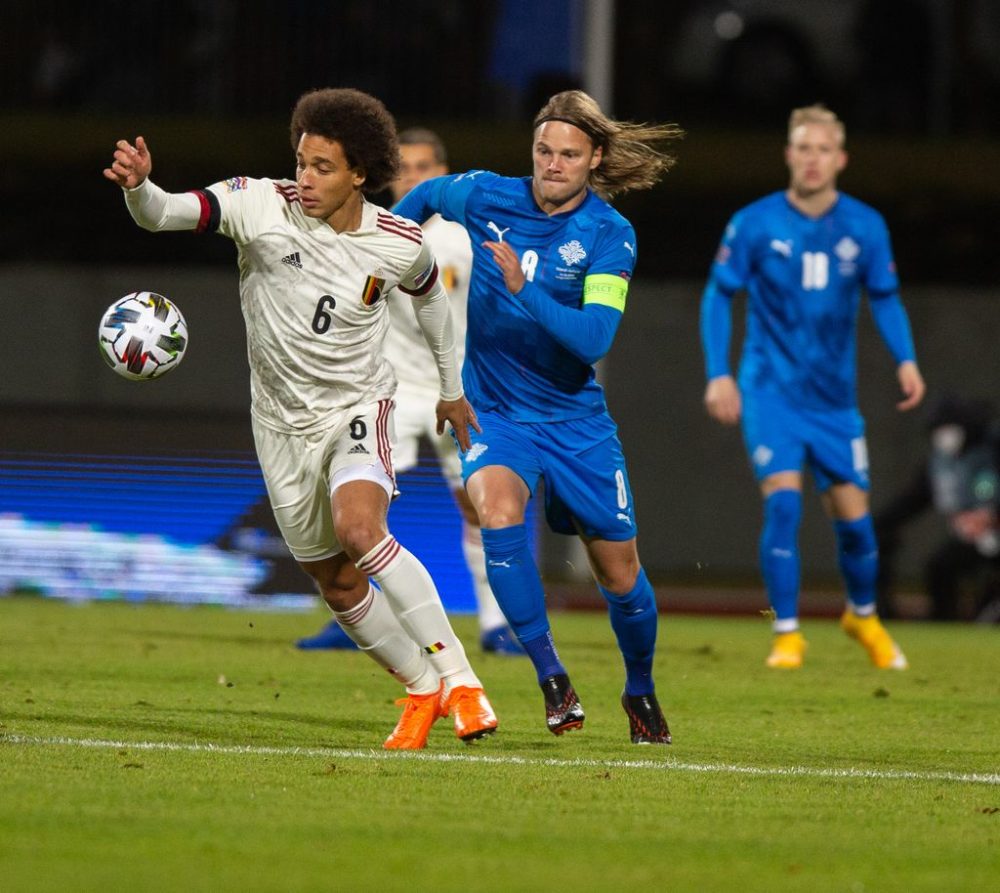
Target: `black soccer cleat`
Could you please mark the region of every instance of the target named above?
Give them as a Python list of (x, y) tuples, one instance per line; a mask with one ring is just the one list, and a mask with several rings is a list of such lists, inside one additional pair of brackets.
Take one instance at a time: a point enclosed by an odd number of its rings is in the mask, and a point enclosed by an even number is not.
[(633, 744), (671, 744), (672, 740), (668, 726), (655, 694), (643, 695), (629, 695), (623, 692), (621, 702), (629, 720), (631, 740)]
[(549, 731), (558, 736), (568, 731), (581, 728), (585, 717), (583, 708), (567, 674), (558, 674), (546, 678), (540, 684), (544, 696), (546, 711), (546, 721)]

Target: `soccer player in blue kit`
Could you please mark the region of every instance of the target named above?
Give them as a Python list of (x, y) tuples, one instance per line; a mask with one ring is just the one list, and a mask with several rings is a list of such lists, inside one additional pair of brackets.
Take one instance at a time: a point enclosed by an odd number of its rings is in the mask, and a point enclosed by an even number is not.
[[(926, 389), (916, 362), (909, 322), (898, 293), (899, 286), (887, 228), (879, 212), (836, 189), (837, 177), (847, 163), (843, 122), (821, 104), (792, 111), (785, 154), (790, 176), (789, 189), (767, 195), (736, 213), (726, 229), (701, 300), (701, 329), (708, 379), (704, 402), (710, 415), (724, 424), (742, 423), (743, 437), (765, 505), (760, 557), (763, 578), (774, 614), (772, 649), (765, 663), (776, 668), (801, 667), (806, 646), (798, 622), (800, 563), (797, 540), (802, 510), (802, 466), (807, 465), (836, 531), (839, 565), (847, 589), (847, 605), (840, 622), (845, 632), (862, 644), (878, 668), (906, 669), (907, 659), (882, 625), (875, 610), (878, 551), (868, 500), (869, 478), (863, 419), (858, 411), (856, 392), (856, 323), (862, 286), (866, 290), (876, 327), (895, 360), (903, 411), (917, 407)], [(742, 289), (748, 293), (746, 334), (737, 384), (730, 373), (731, 299)]]
[(472, 238), (474, 257), (468, 305), (467, 349), (462, 381), (482, 427), (463, 456), (463, 480), (480, 519), (490, 584), (511, 626), (532, 661), (545, 699), (547, 729), (557, 735), (582, 726), (585, 714), (555, 647), (546, 611), (541, 579), (529, 546), (524, 512), (540, 478), (544, 480), (547, 521), (554, 531), (581, 537), (624, 659), (626, 680), (622, 699), (633, 743), (670, 744), (671, 736), (655, 693), (652, 671), (657, 629), (656, 597), (638, 559), (633, 502), (621, 444), (592, 366), (609, 351), (622, 316), (637, 252), (633, 227), (605, 200), (624, 191), (652, 187), (675, 161), (659, 144), (681, 135), (674, 125), (643, 125), (610, 120), (590, 96), (575, 90), (553, 95), (534, 119), (532, 177), (512, 178), (481, 170), (432, 179), (415, 187), (395, 208), (400, 215), (422, 222), (435, 213), (464, 225)]

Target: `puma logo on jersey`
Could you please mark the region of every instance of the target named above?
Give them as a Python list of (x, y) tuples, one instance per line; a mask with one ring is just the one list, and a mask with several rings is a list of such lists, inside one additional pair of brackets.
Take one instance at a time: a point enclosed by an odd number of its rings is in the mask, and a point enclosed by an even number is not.
[(481, 456), (487, 451), (488, 447), (486, 444), (478, 443), (471, 446), (469, 450), (464, 454), (464, 462), (473, 462)]
[(623, 244), (626, 250), (628, 250), (630, 254), (634, 257), (635, 255), (635, 250), (634, 246), (629, 243), (628, 241), (624, 241)]
[(791, 240), (783, 240), (773, 239), (770, 244), (770, 247), (775, 251), (787, 258), (791, 257), (792, 251), (792, 245)]
[(295, 268), (302, 269), (303, 267), (299, 252), (294, 252), (281, 258), (282, 263)]
[(626, 513), (619, 512), (616, 516), (618, 520), (620, 520), (626, 523), (631, 525), (632, 522), (630, 517)]
[(498, 243), (503, 241), (503, 235), (510, 230), (510, 226), (501, 230), (491, 219), (487, 224), (486, 228), (496, 233)]

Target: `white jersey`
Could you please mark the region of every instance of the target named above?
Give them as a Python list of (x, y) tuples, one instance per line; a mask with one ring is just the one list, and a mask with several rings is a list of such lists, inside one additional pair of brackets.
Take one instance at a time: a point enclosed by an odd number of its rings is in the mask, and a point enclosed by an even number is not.
[[(165, 193), (147, 180), (134, 190), (126, 190), (126, 201), (135, 220), (147, 229), (180, 229), (215, 230), (233, 240), (238, 247), (241, 303), (246, 325), (253, 415), (259, 422), (280, 431), (304, 433), (328, 427), (341, 409), (392, 397), (397, 381), (383, 350), (389, 324), (385, 293), (400, 286), (413, 294), (421, 306), (420, 317), (441, 361), (441, 397), (455, 400), (462, 392), (446, 298), (438, 282), (437, 265), (418, 225), (365, 201), (359, 228), (339, 234), (324, 221), (303, 214), (294, 181), (237, 177), (184, 195)], [(434, 357), (424, 340), (423, 351)]]
[[(472, 251), (469, 237), (464, 227), (435, 215), (423, 225), (423, 234), (437, 261), (441, 277), (448, 294), (460, 366), (464, 356), (468, 294), (472, 263)], [(392, 289), (387, 296), (391, 325), (386, 340), (386, 353), (401, 383), (436, 393), (438, 388), (438, 373), (434, 360), (415, 318), (411, 297), (398, 289)]]

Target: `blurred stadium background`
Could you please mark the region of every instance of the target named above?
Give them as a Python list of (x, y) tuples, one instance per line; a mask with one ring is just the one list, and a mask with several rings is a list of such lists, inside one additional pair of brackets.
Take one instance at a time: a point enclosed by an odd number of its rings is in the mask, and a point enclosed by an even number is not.
[[(752, 612), (765, 606), (755, 570), (759, 501), (736, 433), (713, 426), (702, 411), (703, 372), (697, 325), (700, 290), (723, 225), (737, 206), (785, 184), (782, 151), (787, 113), (793, 105), (824, 100), (846, 120), (851, 161), (841, 186), (882, 210), (888, 220), (930, 398), (949, 389), (972, 397), (996, 398), (1000, 312), (996, 218), (1000, 186), (1000, 5), (992, 0), (553, 0), (542, 5), (528, 0), (344, 0), (98, 0), (89, 4), (8, 0), (0, 8), (0, 202), (0, 590), (31, 588), (64, 597), (164, 598), (258, 604), (261, 591), (276, 605), (295, 606), (310, 589), (277, 541), (252, 452), (244, 340), (232, 245), (225, 239), (178, 234), (153, 237), (132, 226), (117, 191), (100, 176), (117, 138), (145, 134), (153, 151), (156, 181), (178, 191), (235, 175), (278, 176), (292, 173), (286, 118), (300, 92), (318, 86), (355, 86), (382, 97), (401, 124), (437, 128), (450, 148), (453, 171), (482, 166), (510, 174), (529, 173), (530, 116), (551, 92), (582, 85), (619, 118), (673, 120), (687, 129), (677, 168), (660, 188), (617, 203), (638, 229), (640, 259), (625, 321), (602, 373), (630, 461), (644, 561), (668, 607)], [(188, 319), (192, 344), (183, 365), (163, 381), (137, 384), (118, 379), (104, 367), (96, 348), (96, 321), (112, 299), (143, 288), (176, 300)], [(898, 415), (892, 364), (863, 313), (860, 358), (861, 404), (867, 419), (876, 509), (908, 476), (923, 454), (922, 415)], [(408, 478), (390, 519), (398, 536), (426, 560), (452, 610), (473, 608), (448, 495), (431, 463)], [(801, 534), (808, 610), (824, 611), (839, 600), (833, 538), (813, 500)], [(569, 606), (595, 603), (577, 550), (539, 530), (539, 552), (552, 600)], [(923, 554), (943, 533), (930, 517), (917, 526), (901, 555), (900, 580), (914, 590)], [(923, 607), (915, 595), (905, 608), (918, 617)]]

